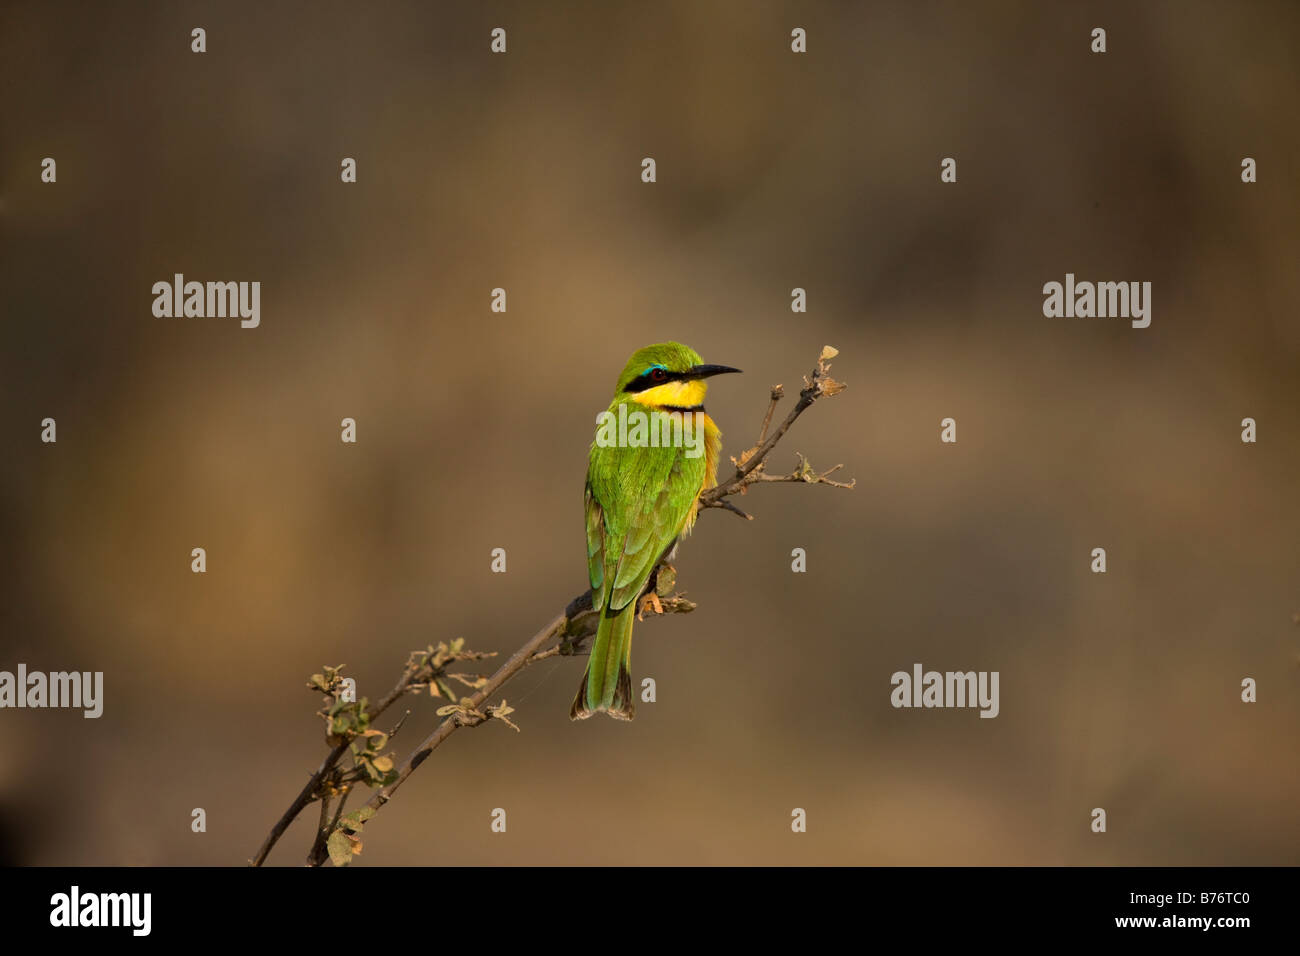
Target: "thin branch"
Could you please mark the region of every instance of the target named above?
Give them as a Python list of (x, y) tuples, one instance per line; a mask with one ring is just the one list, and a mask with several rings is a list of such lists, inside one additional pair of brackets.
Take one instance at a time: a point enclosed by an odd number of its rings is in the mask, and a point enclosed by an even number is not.
[(317, 846), (322, 845), (329, 832), (332, 828), (331, 823), (330, 811), (333, 798), (328, 794), (320, 798), (320, 814), (317, 831), (317, 836), (309, 855), (309, 860), (315, 855)]
[[(574, 647), (596, 632), (596, 613), (590, 607), (591, 595), (589, 591), (571, 601), (570, 607), (585, 600), (588, 608), (572, 618), (565, 613), (558, 616), (531, 638), (500, 667), (477, 693), (461, 701), (461, 712), (470, 713), (479, 710), (490, 697), (524, 667), (555, 654), (566, 654), (566, 647)], [(452, 734), (464, 726), (476, 726), (481, 720), (468, 719), (460, 713), (454, 713), (437, 726), (403, 763), (394, 782), (378, 790), (366, 804), (377, 811), (389, 801), (398, 788), (423, 761)], [(662, 613), (685, 613), (695, 609), (694, 603), (677, 596), (661, 599)], [(553, 648), (538, 654), (540, 648), (556, 637), (563, 639)]]
[[(351, 784), (344, 784), (341, 790), (338, 801), (331, 819), (328, 824), (324, 824), (325, 812), (322, 808), (322, 824), (306, 860), (306, 866), (320, 866), (328, 856), (327, 841), (330, 834), (337, 828), (352, 788)], [(329, 802), (329, 797), (324, 797), (321, 801), (323, 809)]]
[(775, 475), (761, 474), (754, 478), (754, 483), (763, 482), (800, 482), (812, 484), (825, 484), (835, 487), (850, 489), (856, 486), (856, 481), (841, 482), (830, 479), (826, 477), (844, 466), (837, 465), (823, 473), (802, 472), (798, 469), (793, 473), (786, 475)]
[[(569, 623), (565, 615), (561, 614), (539, 631), (508, 659), (489, 679), (482, 689), (469, 698), (470, 706), (476, 710), (503, 684), (527, 663), (529, 658), (546, 643), (564, 632)], [(377, 810), (389, 801), (394, 793), (418, 766), (448, 737), (460, 726), (454, 716), (445, 719), (403, 762), (394, 782), (378, 790), (367, 803), (367, 806)]]
[(765, 414), (756, 445), (760, 445), (765, 442), (770, 424), (776, 407), (784, 395), (784, 390), (782, 385), (779, 384), (772, 387), (770, 395), (770, 402)]
[[(311, 801), (319, 796), (323, 780), (333, 772), (339, 761), (348, 750), (351, 741), (345, 739), (336, 744), (290, 806), (275, 824), (254, 858), (249, 861), (250, 866), (261, 866), (276, 843), (294, 820)], [(372, 719), (383, 713), (387, 708), (410, 689), (414, 678), (418, 672), (409, 659), (401, 677), (395, 686), (370, 712)], [(405, 719), (405, 715), (396, 727), (400, 728)]]
[(718, 507), (732, 512), (747, 520), (753, 520), (753, 516), (732, 504), (725, 499), (721, 499), (717, 502), (703, 505), (702, 507)]
[(255, 857), (249, 861), (251, 866), (261, 866), (276, 843), (288, 827), (314, 797), (324, 776), (331, 771), (348, 748), (348, 742), (344, 741), (336, 746), (327, 756), (317, 771), (273, 827)]
[(775, 431), (768, 437), (768, 430), (775, 408), (784, 393), (782, 386), (774, 386), (756, 445), (732, 460), (737, 472), (729, 479), (700, 495), (700, 509), (721, 508), (735, 512), (748, 519), (752, 517), (724, 500), (735, 493), (745, 494), (750, 484), (766, 481), (824, 484), (851, 489), (856, 482), (841, 483), (826, 477), (844, 466), (839, 465), (819, 474), (814, 471), (802, 455), (798, 456), (799, 464), (789, 476), (769, 476), (764, 471), (769, 454), (798, 417), (819, 399), (835, 395), (846, 387), (829, 376), (830, 360), (839, 353), (828, 345), (823, 350), (811, 375), (806, 377), (797, 402)]

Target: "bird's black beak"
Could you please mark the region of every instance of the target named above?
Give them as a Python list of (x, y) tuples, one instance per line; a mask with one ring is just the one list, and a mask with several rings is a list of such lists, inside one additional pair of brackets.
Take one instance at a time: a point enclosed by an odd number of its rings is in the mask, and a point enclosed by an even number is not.
[(701, 379), (724, 373), (741, 373), (740, 369), (735, 368), (723, 365), (710, 364), (694, 365), (686, 375), (692, 379)]

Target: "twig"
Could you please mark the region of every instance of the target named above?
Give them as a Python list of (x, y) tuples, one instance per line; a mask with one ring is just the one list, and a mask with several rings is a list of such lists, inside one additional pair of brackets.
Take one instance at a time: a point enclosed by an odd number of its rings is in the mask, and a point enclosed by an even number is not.
[[(261, 866), (270, 851), (296, 817), (317, 796), (323, 782), (333, 771), (349, 747), (350, 741), (346, 739), (336, 744), (293, 802), (273, 827), (254, 858), (249, 861), (250, 866)], [(371, 712), (372, 719), (380, 714), (410, 689), (415, 672), (409, 660), (401, 677), (394, 687), (376, 706)], [(395, 729), (400, 728), (405, 719), (405, 715)]]
[[(348, 798), (351, 792), (351, 785), (344, 785), (340, 793), (338, 801), (328, 825), (324, 825), (325, 810), (322, 810), (322, 825), (313, 844), (306, 861), (306, 866), (320, 866), (328, 855), (327, 846), (327, 841), (330, 834), (337, 828)], [(326, 797), (321, 800), (323, 809), (328, 803), (330, 798)]]
[(835, 395), (846, 387), (829, 376), (830, 360), (839, 353), (828, 345), (823, 350), (811, 375), (804, 379), (805, 385), (796, 404), (770, 437), (767, 432), (776, 406), (784, 393), (781, 385), (773, 386), (768, 407), (756, 445), (731, 460), (737, 469), (733, 477), (700, 495), (700, 508), (721, 508), (735, 512), (748, 520), (753, 518), (725, 500), (729, 495), (746, 493), (749, 485), (765, 481), (825, 484), (843, 488), (853, 488), (856, 482), (841, 483), (826, 477), (844, 466), (837, 465), (820, 474), (813, 471), (805, 458), (799, 454), (799, 464), (791, 474), (783, 476), (771, 476), (764, 473), (766, 461), (772, 450), (798, 417), (820, 398)]
[(767, 436), (767, 432), (777, 405), (784, 395), (784, 390), (782, 385), (779, 384), (772, 387), (770, 395), (770, 401), (764, 417), (756, 445), (760, 445), (765, 442)]
[[(565, 646), (571, 647), (595, 633), (597, 621), (595, 612), (590, 607), (591, 595), (589, 591), (571, 601), (570, 606), (586, 601), (587, 608), (572, 618), (563, 612), (531, 638), (502, 665), (479, 691), (470, 697), (462, 699), (462, 711), (477, 711), (503, 685), (524, 667), (550, 656), (566, 653)], [(457, 713), (445, 718), (403, 763), (394, 782), (378, 790), (366, 804), (376, 811), (387, 803), (398, 788), (423, 761), (454, 732), (464, 726), (473, 726), (482, 721), (467, 721)], [(660, 600), (664, 613), (685, 613), (695, 609), (695, 605), (678, 596)], [(554, 647), (538, 654), (539, 649), (556, 637), (563, 639)]]
[(330, 812), (333, 797), (327, 794), (320, 798), (320, 815), (318, 823), (317, 836), (309, 853), (309, 861), (315, 857), (318, 846), (322, 845), (332, 827)]
[(251, 866), (261, 866), (272, 848), (292, 822), (313, 798), (319, 785), (325, 774), (332, 770), (349, 746), (346, 741), (337, 745), (324, 760), (320, 767), (290, 806), (275, 824), (256, 855), (249, 862)]
[(733, 512), (746, 520), (753, 520), (753, 516), (732, 504), (725, 499), (721, 499), (717, 503), (704, 505), (701, 507), (716, 507)]
[[(570, 622), (564, 614), (560, 614), (531, 638), (504, 663), (489, 679), (483, 688), (469, 698), (468, 706), (476, 710), (504, 683), (527, 664), (534, 653), (550, 640), (564, 633)], [(389, 801), (394, 793), (418, 766), (448, 737), (462, 726), (454, 715), (447, 718), (405, 759), (394, 782), (378, 790), (367, 802), (367, 806), (377, 810)]]

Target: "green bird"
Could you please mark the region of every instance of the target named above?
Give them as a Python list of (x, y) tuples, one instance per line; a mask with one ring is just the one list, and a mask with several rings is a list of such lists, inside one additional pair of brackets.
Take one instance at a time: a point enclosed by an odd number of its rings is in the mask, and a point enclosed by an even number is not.
[(722, 436), (703, 408), (708, 376), (741, 371), (727, 366), (703, 364), (700, 355), (683, 344), (668, 342), (640, 348), (630, 358), (619, 377), (611, 404), (601, 416), (590, 452), (585, 494), (588, 567), (594, 607), (601, 615), (585, 674), (569, 714), (575, 721), (602, 711), (615, 718), (631, 720), (635, 709), (630, 672), (631, 633), (638, 599), (656, 565), (675, 551), (678, 538), (694, 526), (700, 492), (715, 485)]

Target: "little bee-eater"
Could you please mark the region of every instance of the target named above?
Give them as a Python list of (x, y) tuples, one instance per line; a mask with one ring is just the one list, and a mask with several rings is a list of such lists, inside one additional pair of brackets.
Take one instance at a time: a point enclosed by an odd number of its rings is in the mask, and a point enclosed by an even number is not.
[(631, 720), (635, 706), (630, 673), (631, 632), (639, 598), (657, 564), (674, 552), (679, 536), (690, 531), (697, 515), (699, 493), (714, 485), (722, 436), (703, 408), (708, 376), (741, 371), (727, 366), (703, 364), (698, 353), (679, 343), (669, 342), (641, 348), (631, 356), (618, 380), (615, 393), (591, 447), (585, 491), (587, 553), (594, 608), (601, 614), (585, 674), (571, 709), (571, 719), (582, 719), (602, 710), (613, 717)]

